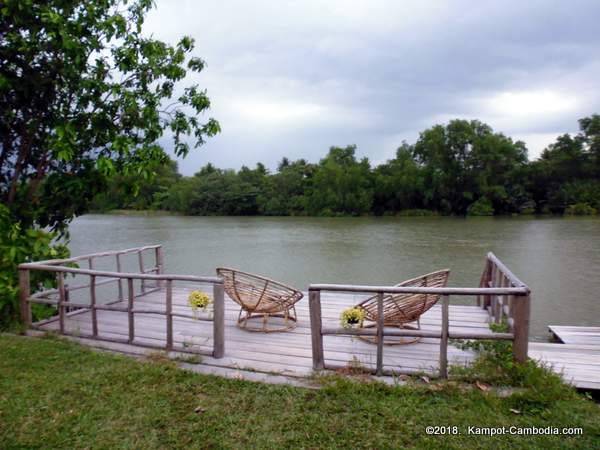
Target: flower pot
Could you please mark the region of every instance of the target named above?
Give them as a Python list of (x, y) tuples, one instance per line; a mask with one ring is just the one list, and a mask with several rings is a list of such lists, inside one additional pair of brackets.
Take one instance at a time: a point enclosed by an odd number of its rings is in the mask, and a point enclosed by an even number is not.
[(195, 320), (202, 318), (203, 319), (213, 319), (213, 308), (209, 306), (208, 307), (202, 308), (192, 309), (192, 314)]

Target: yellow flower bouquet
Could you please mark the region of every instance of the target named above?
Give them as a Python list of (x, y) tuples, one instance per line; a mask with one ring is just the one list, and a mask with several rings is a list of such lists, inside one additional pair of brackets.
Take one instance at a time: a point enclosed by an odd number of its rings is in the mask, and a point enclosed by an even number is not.
[(343, 328), (351, 328), (362, 325), (365, 318), (365, 313), (361, 308), (353, 307), (354, 308), (349, 308), (343, 311), (340, 317), (340, 323)]
[(189, 306), (191, 307), (195, 316), (199, 309), (204, 311), (212, 302), (210, 298), (206, 293), (198, 291), (192, 291), (189, 296), (188, 301)]

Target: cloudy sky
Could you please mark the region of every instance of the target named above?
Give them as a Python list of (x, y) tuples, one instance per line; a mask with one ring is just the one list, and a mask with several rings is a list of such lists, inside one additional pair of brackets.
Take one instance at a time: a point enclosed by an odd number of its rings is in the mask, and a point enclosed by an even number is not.
[(184, 33), (196, 39), (195, 53), (208, 63), (204, 72), (191, 80), (206, 88), (213, 104), (210, 114), (220, 121), (223, 132), (180, 162), (181, 173), (192, 174), (209, 161), (222, 167), (254, 166), (259, 160), (272, 169), (283, 156), (318, 161), (332, 145), (357, 144), (359, 156), (367, 156), (375, 165), (392, 157), (402, 141), (414, 142), (421, 130), (453, 118), (481, 119), (498, 131), (526, 142), (532, 160), (559, 134), (577, 131), (577, 119), (600, 110), (600, 1), (562, 1), (504, 0), (500, 1), (268, 0), (156, 0), (157, 8), (148, 16), (147, 29), (155, 37), (173, 43)]

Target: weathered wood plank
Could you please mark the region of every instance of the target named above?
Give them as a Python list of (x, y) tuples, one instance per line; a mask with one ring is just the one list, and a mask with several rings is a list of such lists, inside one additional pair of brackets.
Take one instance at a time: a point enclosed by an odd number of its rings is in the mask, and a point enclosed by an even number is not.
[(213, 287), (214, 307), (213, 328), (213, 358), (222, 358), (225, 352), (225, 316), (224, 293), (224, 288), (223, 284), (215, 284)]
[(520, 363), (525, 363), (527, 359), (528, 351), (529, 328), (530, 316), (530, 295), (514, 298), (514, 327), (513, 355), (515, 360)]
[[(90, 278), (90, 305), (91, 309), (92, 331), (93, 336), (96, 337), (98, 336), (98, 325), (96, 303), (96, 277), (92, 275)], [(90, 263), (92, 261), (90, 258)]]
[(32, 321), (31, 316), (31, 307), (29, 303), (30, 291), (30, 275), (28, 269), (19, 269), (19, 287), (20, 309), (20, 313), (21, 319), (23, 323), (27, 328), (31, 326)]
[(57, 272), (57, 285), (59, 293), (58, 309), (59, 321), (59, 329), (61, 334), (64, 333), (65, 319), (65, 310), (64, 303), (66, 300), (66, 294), (64, 280), (64, 274), (61, 272)]
[(128, 319), (128, 339), (130, 344), (133, 342), (135, 329), (133, 308), (134, 304), (134, 293), (133, 278), (127, 279), (128, 291), (127, 317)]
[(172, 281), (167, 279), (166, 284), (166, 350), (170, 352), (173, 348), (173, 327), (172, 304)]
[(596, 345), (600, 345), (600, 327), (587, 327), (565, 326), (550, 325), (548, 328), (557, 339), (566, 344)]
[(309, 295), (310, 321), (311, 325), (311, 342), (313, 366), (313, 370), (322, 370), (324, 367), (323, 344), (323, 336), (321, 331), (322, 329), (320, 291), (311, 291)]
[(442, 295), (442, 327), (440, 343), (439, 373), (441, 378), (448, 378), (447, 364), (448, 366), (448, 357), (447, 353), (448, 349), (449, 327), (448, 316), (449, 318), (449, 299), (448, 295)]
[(377, 312), (378, 316), (377, 327), (377, 365), (376, 376), (383, 376), (383, 352), (384, 334), (384, 330), (383, 293), (377, 293)]

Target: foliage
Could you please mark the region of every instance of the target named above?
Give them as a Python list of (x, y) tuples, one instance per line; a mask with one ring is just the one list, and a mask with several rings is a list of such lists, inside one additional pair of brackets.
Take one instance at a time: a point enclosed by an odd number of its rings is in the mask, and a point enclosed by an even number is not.
[(545, 149), (539, 160), (532, 162), (528, 170), (529, 184), (528, 188), (537, 206), (538, 211), (550, 211), (556, 213), (563, 213), (568, 206), (580, 203), (586, 203), (596, 210), (600, 210), (600, 115), (596, 114), (579, 120), (580, 132), (574, 136), (567, 134), (558, 137), (556, 141)]
[[(65, 245), (53, 244), (55, 233), (50, 233), (37, 229), (31, 228), (23, 229), (21, 224), (12, 221), (8, 209), (5, 205), (0, 204), (0, 329), (4, 328), (16, 321), (19, 309), (19, 293), (18, 266), (21, 262), (69, 257), (69, 252)], [(50, 287), (54, 281), (51, 274), (47, 272), (34, 271), (30, 272), (32, 286), (42, 285)], [(45, 317), (50, 313), (50, 308), (44, 305), (32, 304), (32, 313), (35, 320)]]
[(565, 214), (570, 215), (594, 215), (598, 213), (598, 211), (587, 203), (575, 203), (577, 204), (570, 205), (565, 209)]
[[(559, 376), (529, 358), (525, 364), (519, 364), (514, 361), (512, 342), (503, 340), (455, 340), (455, 345), (462, 349), (475, 350), (478, 354), (475, 362), (467, 367), (452, 367), (452, 374), (459, 379), (471, 380), (475, 379), (495, 385), (526, 387), (540, 391), (540, 395), (551, 395), (557, 391), (563, 391), (563, 384)], [(508, 332), (508, 327), (505, 323), (500, 324), (490, 323), (490, 329), (495, 332)]]
[(331, 147), (327, 156), (321, 160), (316, 169), (307, 193), (307, 212), (312, 215), (323, 215), (327, 216), (344, 215), (359, 215), (371, 212), (373, 192), (371, 186), (370, 164), (366, 158), (358, 162), (355, 157), (356, 146), (351, 145), (344, 148), (338, 147)]
[(467, 215), (472, 216), (490, 216), (494, 215), (494, 210), (491, 201), (487, 198), (483, 197), (478, 200), (470, 205), (467, 210)]
[[(2, 63), (0, 74), (0, 146), (0, 198), (9, 209), (14, 221), (27, 230), (35, 225), (65, 232), (68, 221), (88, 210), (90, 200), (104, 188), (104, 176), (116, 173), (126, 176), (134, 191), (136, 181), (147, 179), (168, 158), (156, 141), (166, 133), (172, 137), (175, 155), (184, 156), (189, 152), (188, 136), (197, 146), (219, 131), (219, 125), (213, 118), (202, 123), (197, 117), (211, 106), (206, 93), (196, 85), (180, 88), (177, 84), (189, 73), (200, 72), (206, 64), (196, 56), (188, 57), (195, 47), (192, 39), (184, 36), (174, 47), (142, 33), (145, 15), (154, 3), (150, 0), (108, 0), (104, 1), (50, 0), (6, 0), (0, 4), (0, 59)], [(176, 100), (167, 104), (174, 95)]]
[(198, 291), (193, 291), (189, 294), (188, 303), (189, 305), (195, 313), (198, 309), (204, 309), (211, 303), (211, 299), (206, 293)]
[(478, 121), (452, 120), (447, 126), (437, 125), (421, 133), (419, 139), (414, 146), (413, 152), (423, 171), (425, 190), (425, 206), (446, 213), (465, 214), (469, 205), (484, 196), (493, 204), (493, 209), (499, 213), (514, 212), (522, 194), (520, 174), (526, 166), (527, 152), (523, 142), (515, 141), (499, 133), (494, 133), (491, 127)]
[(340, 317), (340, 322), (341, 326), (345, 328), (349, 328), (353, 325), (361, 325), (365, 318), (365, 314), (363, 308), (354, 307), (343, 310)]
[(175, 163), (167, 165), (161, 178), (142, 185), (139, 196), (131, 189), (125, 189), (129, 181), (120, 178), (111, 180), (101, 210), (114, 208), (161, 209), (189, 215), (293, 215), (339, 216), (372, 214), (405, 216), (446, 214), (461, 215), (526, 214), (549, 212), (564, 213), (570, 205), (585, 203), (600, 212), (600, 171), (596, 170), (598, 141), (599, 115), (580, 120), (583, 132), (576, 136), (563, 135), (544, 152), (540, 160), (528, 162), (524, 144), (494, 131), (488, 126), (478, 121), (455, 120), (446, 125), (437, 125), (422, 132), (415, 144), (403, 142), (392, 159), (375, 167), (365, 158), (357, 160), (355, 146), (331, 147), (327, 155), (317, 164), (312, 164), (303, 159), (292, 161), (284, 157), (272, 174), (260, 162), (254, 168), (242, 167), (239, 171), (218, 169), (209, 163), (192, 177), (179, 177)]
[(104, 212), (117, 209), (140, 210), (148, 210), (159, 209), (162, 205), (163, 200), (168, 189), (182, 177), (178, 172), (176, 162), (168, 159), (165, 163), (157, 167), (152, 178), (144, 179), (140, 179), (134, 175), (128, 175), (116, 174), (108, 179), (106, 188), (101, 192), (95, 196), (90, 205), (90, 210), (95, 211)]
[[(339, 380), (318, 390), (260, 383), (202, 375), (168, 365), (140, 361), (130, 358), (91, 351), (80, 346), (59, 340), (38, 340), (0, 335), (0, 440), (5, 448), (146, 448), (399, 448), (454, 448), (464, 450), (473, 448), (598, 448), (600, 444), (600, 410), (596, 404), (564, 386), (543, 409), (531, 408), (512, 412), (526, 399), (534, 402), (541, 391), (526, 387), (522, 392), (505, 397), (475, 389), (467, 389), (453, 383), (392, 387), (381, 384)], [(467, 426), (490, 427), (544, 427), (548, 426), (583, 427), (583, 436), (534, 435), (475, 436), (467, 434)], [(428, 436), (424, 427), (433, 425), (458, 426), (461, 435)]]
[(401, 210), (398, 214), (399, 216), (408, 217), (426, 217), (437, 216), (440, 214), (436, 212), (424, 209), (404, 209), (406, 210)]
[[(201, 72), (205, 62), (193, 55), (194, 41), (184, 36), (173, 46), (147, 36), (142, 31), (145, 15), (153, 5), (152, 0), (43, 0), (6, 0), (0, 3), (0, 198), (2, 202), (2, 241), (7, 251), (2, 257), (0, 303), (3, 318), (13, 319), (16, 309), (16, 265), (29, 259), (41, 259), (66, 253), (66, 248), (50, 244), (57, 234), (41, 231), (48, 229), (66, 237), (68, 223), (76, 216), (88, 212), (92, 198), (104, 208), (120, 207), (135, 208), (155, 207), (169, 180), (178, 178), (176, 169), (157, 142), (165, 134), (172, 138), (174, 155), (184, 157), (189, 151), (189, 140), (197, 147), (207, 138), (219, 132), (219, 123), (212, 119), (202, 122), (199, 118), (211, 105), (206, 93), (196, 85), (183, 87), (178, 84), (187, 74)], [(122, 205), (123, 191), (135, 200)], [(112, 182), (105, 190), (107, 176)]]

